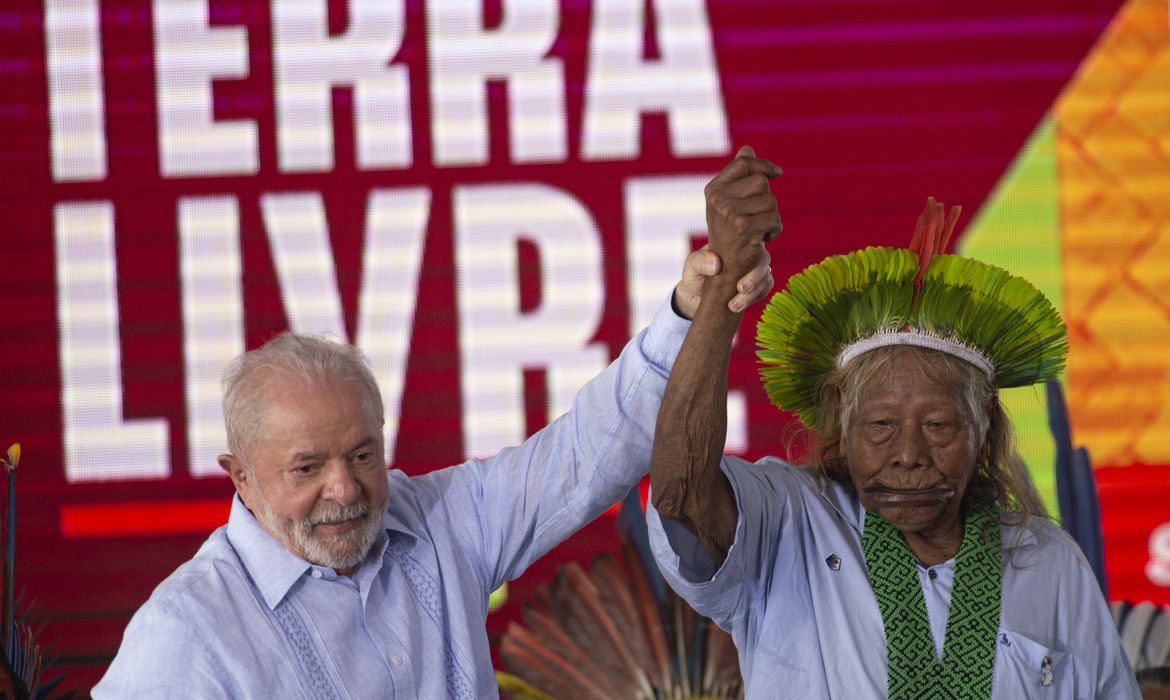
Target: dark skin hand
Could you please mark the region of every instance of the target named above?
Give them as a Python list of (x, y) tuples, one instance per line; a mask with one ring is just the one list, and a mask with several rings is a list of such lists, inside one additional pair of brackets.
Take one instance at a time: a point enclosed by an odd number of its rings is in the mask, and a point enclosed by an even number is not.
[(738, 512), (730, 484), (719, 467), (726, 438), (728, 367), (732, 342), (741, 320), (743, 308), (729, 309), (729, 302), (743, 291), (736, 284), (768, 254), (763, 246), (783, 229), (768, 181), (780, 175), (780, 168), (758, 157), (748, 145), (705, 188), (707, 222), (711, 249), (724, 262), (720, 274), (705, 281), (703, 293), (689, 331), (673, 367), (658, 414), (651, 464), (651, 482), (655, 507), (662, 516), (677, 521), (693, 533), (716, 563), (722, 564), (733, 541)]

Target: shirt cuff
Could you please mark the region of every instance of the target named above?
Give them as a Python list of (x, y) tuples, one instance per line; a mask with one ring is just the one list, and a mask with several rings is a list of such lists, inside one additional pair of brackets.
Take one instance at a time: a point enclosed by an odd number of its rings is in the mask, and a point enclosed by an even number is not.
[(738, 512), (733, 542), (722, 565), (718, 567), (695, 535), (683, 525), (672, 520), (662, 518), (653, 507), (652, 492), (647, 505), (647, 516), (655, 556), (664, 567), (673, 572), (686, 583), (697, 588), (716, 583), (721, 579), (734, 574), (724, 574), (732, 567), (739, 568), (736, 563), (744, 546), (744, 507), (737, 483), (726, 467), (728, 459), (724, 458), (719, 464), (732, 486)]
[(647, 508), (647, 519), (652, 551), (662, 574), (672, 588), (699, 613), (714, 620), (723, 630), (730, 631), (729, 624), (743, 613), (748, 592), (742, 566), (736, 561), (742, 556), (742, 516), (737, 524), (735, 542), (722, 566), (716, 569), (713, 562), (696, 537), (679, 524), (662, 518), (652, 506)]
[(656, 365), (668, 369), (672, 366), (692, 322), (675, 313), (672, 307), (673, 289), (671, 295), (658, 309), (644, 333), (641, 343), (641, 348), (646, 358)]

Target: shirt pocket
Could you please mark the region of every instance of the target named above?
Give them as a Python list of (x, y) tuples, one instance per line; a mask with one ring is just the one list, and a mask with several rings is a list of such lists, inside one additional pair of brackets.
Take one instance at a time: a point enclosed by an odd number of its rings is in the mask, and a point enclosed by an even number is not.
[(1063, 650), (1044, 644), (1015, 631), (1000, 628), (997, 633), (996, 656), (993, 684), (993, 698), (1032, 698), (1048, 700), (1077, 700), (1091, 697), (1091, 692), (1087, 683), (1077, 681), (1077, 667), (1073, 655)]

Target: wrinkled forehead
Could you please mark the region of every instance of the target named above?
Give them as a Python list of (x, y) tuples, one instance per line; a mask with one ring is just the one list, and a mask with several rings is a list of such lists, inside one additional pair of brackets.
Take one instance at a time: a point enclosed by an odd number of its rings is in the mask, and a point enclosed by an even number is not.
[(912, 383), (954, 388), (964, 386), (971, 374), (974, 367), (961, 359), (949, 354), (926, 348), (904, 345), (879, 348), (859, 356), (848, 369), (858, 390), (865, 390), (871, 387), (903, 383)]
[(972, 372), (963, 360), (933, 350), (907, 346), (876, 349), (859, 357), (848, 366), (846, 380), (843, 384), (842, 408), (848, 416), (853, 416), (864, 405), (899, 405), (911, 402), (953, 406), (965, 413), (967, 406), (963, 390)]

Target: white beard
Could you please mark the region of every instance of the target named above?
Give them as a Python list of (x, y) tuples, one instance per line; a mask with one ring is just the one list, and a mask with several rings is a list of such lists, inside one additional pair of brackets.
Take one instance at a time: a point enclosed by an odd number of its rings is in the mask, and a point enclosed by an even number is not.
[[(266, 498), (258, 489), (254, 489), (254, 514), (264, 527), (292, 553), (310, 563), (339, 570), (351, 569), (364, 560), (378, 537), (381, 523), (381, 511), (371, 508), (367, 502), (344, 506), (335, 504), (319, 503), (306, 519), (296, 522), (289, 520), (280, 521), (273, 515)], [(357, 528), (335, 535), (314, 534), (314, 525), (339, 522), (359, 517), (364, 519)]]

